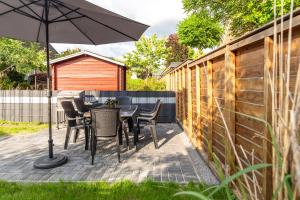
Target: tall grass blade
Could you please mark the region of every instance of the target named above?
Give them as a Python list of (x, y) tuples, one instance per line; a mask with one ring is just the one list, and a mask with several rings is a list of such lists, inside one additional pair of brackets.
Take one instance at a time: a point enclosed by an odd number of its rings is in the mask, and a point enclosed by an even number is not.
[(246, 174), (255, 170), (263, 169), (272, 166), (272, 164), (262, 163), (261, 164), (257, 164), (252, 166), (250, 166), (241, 170), (225, 179), (218, 187), (211, 192), (209, 196), (212, 196), (220, 190), (228, 185), (228, 184), (241, 176)]

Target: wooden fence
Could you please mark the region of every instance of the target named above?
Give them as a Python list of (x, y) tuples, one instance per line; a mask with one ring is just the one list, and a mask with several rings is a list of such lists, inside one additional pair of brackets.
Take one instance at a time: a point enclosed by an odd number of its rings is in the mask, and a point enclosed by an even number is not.
[[(174, 70), (164, 75), (167, 85), (167, 89), (175, 91), (177, 104), (176, 109), (177, 119), (191, 140), (212, 167), (216, 168), (213, 159), (213, 154), (221, 161), (224, 173), (228, 175), (234, 173), (240, 169), (234, 152), (235, 149), (244, 167), (249, 166), (249, 158), (253, 157), (254, 163), (272, 163), (272, 149), (271, 138), (266, 128), (266, 124), (256, 118), (262, 119), (271, 124), (272, 120), (271, 109), (272, 97), (267, 79), (274, 62), (279, 60), (273, 58), (274, 49), (273, 38), (274, 31), (273, 22), (265, 26), (231, 42), (194, 61), (186, 61)], [(292, 37), (290, 89), (294, 91), (295, 78), (300, 62), (300, 16), (299, 10), (294, 13), (292, 29)], [(272, 168), (257, 171), (256, 174), (260, 188), (260, 199), (270, 199), (272, 194)], [(282, 44), (284, 48), (284, 63), (286, 63), (288, 28), (288, 19), (285, 18), (283, 24), (284, 31)], [(280, 28), (276, 34), (280, 38)], [(278, 27), (280, 27), (280, 21), (277, 21)]]

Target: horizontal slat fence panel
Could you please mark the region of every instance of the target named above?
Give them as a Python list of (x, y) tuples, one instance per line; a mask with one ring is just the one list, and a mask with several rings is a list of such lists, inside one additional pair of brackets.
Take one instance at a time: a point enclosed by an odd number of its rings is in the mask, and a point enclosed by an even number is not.
[[(18, 121), (29, 122), (41, 122), (45, 123), (48, 119), (47, 98), (47, 92), (40, 90), (32, 91), (34, 90), (0, 90), (0, 120)], [(163, 102), (158, 121), (165, 123), (171, 123), (175, 122), (176, 98), (174, 92), (162, 91), (115, 91), (103, 91), (99, 92), (95, 91), (86, 91), (85, 96), (86, 100), (96, 100), (103, 104), (108, 98), (114, 98), (117, 96), (131, 96), (133, 99), (133, 104), (139, 105), (139, 108), (151, 109), (154, 107), (156, 100), (160, 99)], [(54, 92), (52, 100), (52, 112), (53, 122), (60, 122), (64, 121), (64, 113), (60, 109), (57, 113), (56, 105), (57, 107), (57, 94), (58, 93)]]
[(176, 94), (175, 92), (163, 91), (96, 91), (85, 91), (85, 93), (87, 101), (94, 100), (94, 99), (98, 101), (100, 103), (105, 103), (106, 99), (111, 99), (120, 96), (128, 96), (132, 97), (132, 103), (138, 105), (140, 110), (142, 108), (151, 110), (154, 106), (157, 100), (160, 99), (162, 102), (162, 107), (159, 114), (158, 121), (158, 122), (165, 123), (171, 123), (175, 122), (176, 118)]

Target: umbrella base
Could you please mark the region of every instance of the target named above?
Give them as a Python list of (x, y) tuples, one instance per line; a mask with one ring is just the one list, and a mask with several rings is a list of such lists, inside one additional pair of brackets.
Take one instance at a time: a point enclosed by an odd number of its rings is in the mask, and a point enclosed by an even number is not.
[(55, 168), (60, 166), (64, 164), (68, 161), (68, 157), (64, 155), (60, 154), (55, 154), (54, 153), (53, 158), (49, 158), (49, 156), (44, 156), (40, 158), (34, 162), (34, 168), (41, 169), (46, 169)]

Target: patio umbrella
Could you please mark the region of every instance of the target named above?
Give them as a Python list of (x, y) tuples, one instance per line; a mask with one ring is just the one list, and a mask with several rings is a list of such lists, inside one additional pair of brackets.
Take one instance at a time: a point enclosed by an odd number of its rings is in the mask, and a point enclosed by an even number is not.
[(139, 39), (148, 26), (132, 20), (97, 6), (84, 0), (0, 0), (0, 37), (4, 36), (29, 41), (39, 42), (45, 44), (47, 57), (48, 93), (48, 100), (49, 144), (49, 155), (42, 157), (35, 161), (34, 167), (39, 168), (51, 168), (59, 166), (67, 162), (67, 156), (60, 154), (53, 154), (52, 124), (51, 117), (51, 99), (52, 95), (49, 50), (49, 43), (93, 44), (94, 45), (128, 41), (135, 41)]

